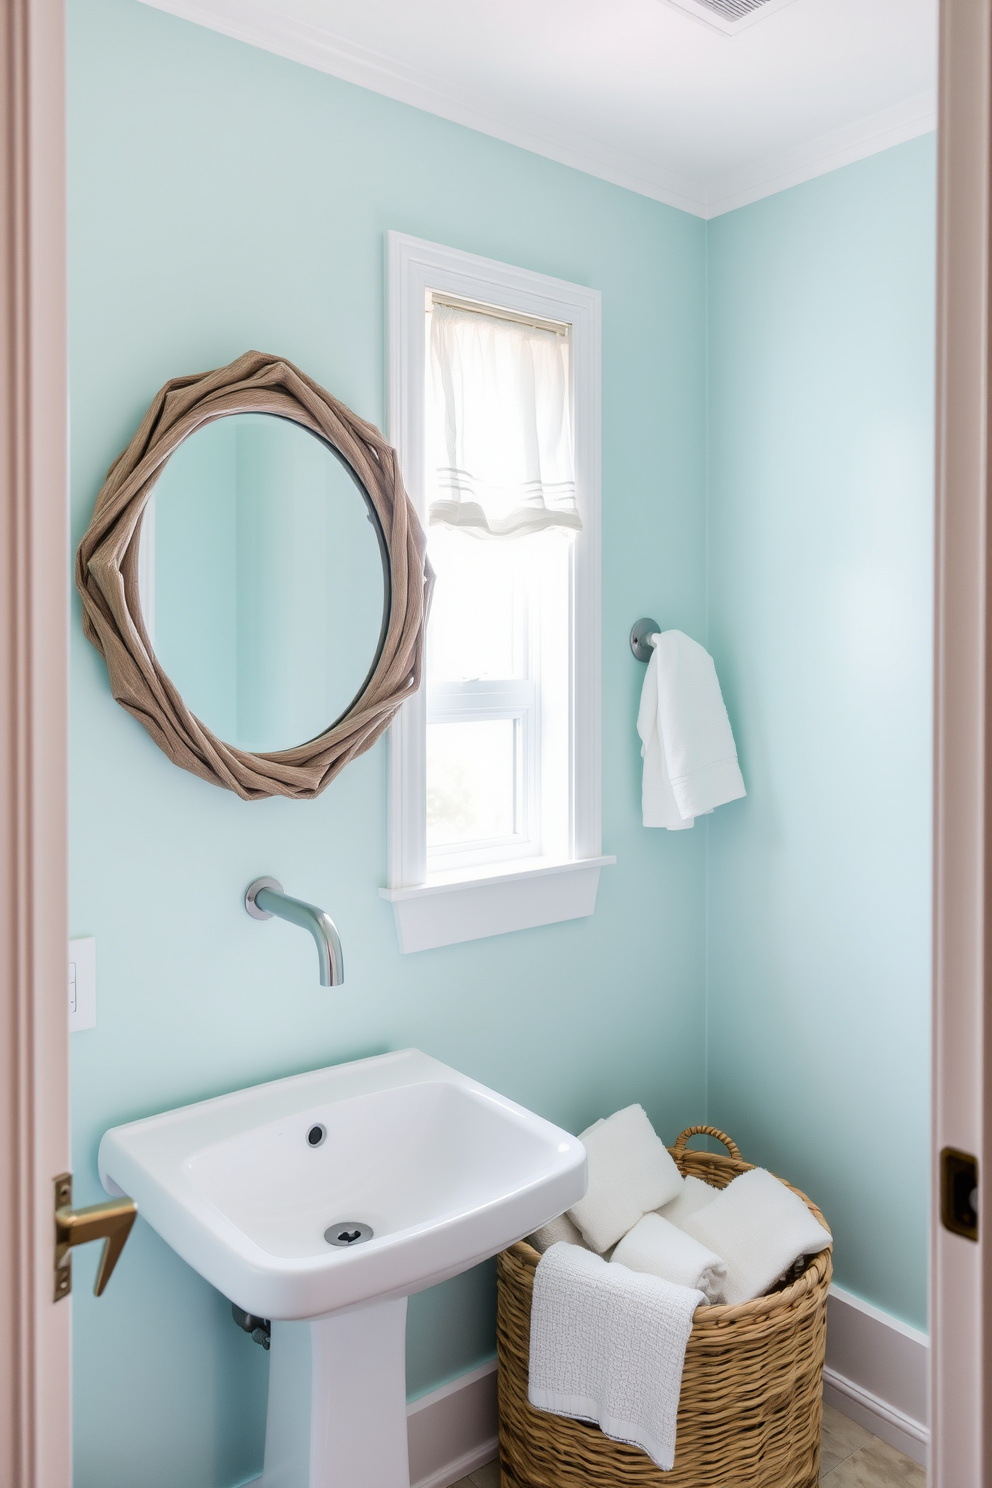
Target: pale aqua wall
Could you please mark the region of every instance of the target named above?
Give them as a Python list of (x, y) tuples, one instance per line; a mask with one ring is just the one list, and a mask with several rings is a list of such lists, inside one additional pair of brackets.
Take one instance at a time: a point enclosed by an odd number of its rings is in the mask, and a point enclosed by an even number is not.
[[(604, 314), (604, 850), (616, 852), (594, 919), (403, 959), (376, 887), (384, 881), (384, 748), (376, 747), (317, 802), (245, 804), (174, 769), (110, 697), (102, 664), (73, 624), (72, 767), (72, 929), (99, 937), (99, 1025), (72, 1038), (75, 1163), (80, 1201), (100, 1197), (93, 1159), (105, 1126), (249, 1082), (414, 1042), (574, 1129), (628, 1100), (642, 1100), (664, 1134), (707, 1113), (754, 1155), (809, 1187), (835, 1225), (839, 1281), (914, 1323), (925, 1322), (933, 252), (933, 141), (917, 140), (709, 224), (125, 0), (69, 0), (73, 535), (79, 539), (104, 472), (166, 377), (221, 364), (250, 346), (286, 353), (367, 418), (383, 422), (383, 233), (393, 227), (601, 288)], [(225, 1303), (140, 1224), (104, 1299), (88, 1296), (95, 1255), (79, 1257), (75, 1292), (77, 1488), (228, 1488), (259, 1469), (267, 1361), (229, 1322)], [(751, 794), (686, 835), (641, 830), (635, 701), (643, 674), (625, 647), (630, 620), (642, 612), (708, 639), (723, 679)], [(409, 1373), (412, 1394), (472, 1366), (492, 1350), (492, 1272), (484, 1267), (411, 1302)], [(342, 993), (315, 988), (310, 943), (282, 926), (261, 935), (239, 907), (245, 882), (266, 871), (331, 909), (345, 938), (349, 976)], [(707, 574), (707, 357), (710, 503)]]
[[(106, 1126), (265, 1078), (415, 1043), (574, 1130), (619, 1105), (640, 1099), (666, 1136), (704, 1111), (704, 834), (644, 833), (639, 824), (639, 756), (632, 723), (643, 673), (626, 648), (629, 623), (642, 612), (701, 635), (705, 626), (704, 225), (697, 219), (126, 0), (70, 0), (71, 381), (73, 538), (81, 536), (105, 471), (167, 377), (221, 365), (251, 346), (288, 355), (364, 417), (383, 422), (383, 235), (391, 227), (600, 288), (603, 294), (604, 848), (620, 860), (603, 877), (595, 918), (406, 958), (397, 953), (389, 908), (375, 894), (384, 877), (384, 747), (376, 746), (314, 803), (244, 803), (176, 769), (110, 697), (103, 663), (72, 623), (72, 932), (98, 937), (98, 1028), (72, 1037), (75, 1167), (80, 1203), (100, 1197), (94, 1158)], [(78, 1258), (75, 1297), (77, 1488), (226, 1488), (259, 1470), (266, 1357), (228, 1321), (226, 1305), (140, 1223), (104, 1298), (89, 1296), (95, 1256)], [(409, 1385), (420, 1392), (492, 1351), (491, 1272), (485, 1268), (412, 1302)], [(338, 993), (316, 988), (312, 944), (287, 926), (258, 927), (240, 907), (245, 883), (265, 871), (333, 913), (347, 950), (348, 984)]]
[(933, 137), (929, 135), (720, 218), (708, 225), (710, 426), (709, 637), (735, 727), (750, 796), (715, 813), (709, 828), (709, 1112), (755, 1159), (778, 1169), (816, 1196), (834, 1227), (838, 1283), (915, 1324), (926, 1327), (930, 855), (932, 471), (935, 169)]

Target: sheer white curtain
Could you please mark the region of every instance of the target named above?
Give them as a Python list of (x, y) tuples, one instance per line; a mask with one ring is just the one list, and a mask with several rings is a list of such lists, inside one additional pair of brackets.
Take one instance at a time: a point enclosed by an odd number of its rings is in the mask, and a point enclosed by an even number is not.
[(564, 333), (437, 303), (431, 312), (430, 353), (434, 414), (429, 442), (430, 522), (467, 531), (479, 537), (511, 537), (548, 528), (580, 529), (582, 524), (576, 507), (569, 389), (568, 340)]

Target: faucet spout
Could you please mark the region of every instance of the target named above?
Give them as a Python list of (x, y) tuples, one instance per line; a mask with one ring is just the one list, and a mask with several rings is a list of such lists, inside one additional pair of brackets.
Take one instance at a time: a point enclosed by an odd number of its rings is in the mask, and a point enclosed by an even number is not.
[(343, 953), (339, 936), (331, 917), (318, 907), (284, 893), (282, 885), (272, 878), (259, 878), (246, 889), (245, 908), (251, 916), (258, 919), (281, 918), (308, 931), (316, 942), (320, 972), (320, 986), (327, 987), (342, 985), (344, 980)]

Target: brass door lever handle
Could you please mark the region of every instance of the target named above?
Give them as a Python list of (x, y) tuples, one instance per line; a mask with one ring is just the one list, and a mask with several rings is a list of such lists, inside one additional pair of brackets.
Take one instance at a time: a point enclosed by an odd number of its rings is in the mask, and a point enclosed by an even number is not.
[(71, 1247), (102, 1238), (105, 1242), (94, 1288), (95, 1296), (101, 1296), (119, 1258), (137, 1215), (137, 1206), (131, 1198), (125, 1196), (77, 1210), (72, 1208), (72, 1175), (66, 1172), (55, 1179), (55, 1234), (54, 1301), (71, 1293)]

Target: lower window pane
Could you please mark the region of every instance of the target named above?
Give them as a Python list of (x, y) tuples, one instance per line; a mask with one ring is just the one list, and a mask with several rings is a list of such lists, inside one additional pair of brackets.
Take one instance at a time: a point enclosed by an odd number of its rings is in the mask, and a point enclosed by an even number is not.
[(515, 780), (516, 774), (515, 721), (503, 719), (431, 724), (427, 728), (427, 848), (483, 841), (511, 836), (515, 829)]

